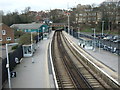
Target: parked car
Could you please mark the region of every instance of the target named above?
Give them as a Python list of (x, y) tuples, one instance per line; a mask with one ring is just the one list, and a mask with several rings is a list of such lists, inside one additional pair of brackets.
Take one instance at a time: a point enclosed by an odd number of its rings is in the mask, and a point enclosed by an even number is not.
[(114, 52), (118, 55), (120, 55), (120, 49), (116, 49), (116, 52)]
[(119, 39), (118, 38), (118, 35), (116, 35), (112, 38), (115, 40)]
[(111, 36), (107, 36), (103, 38), (105, 40), (109, 40), (113, 38), (113, 36), (109, 35)]
[(114, 35), (116, 36), (113, 36), (113, 38), (109, 40), (113, 42), (117, 40), (118, 38), (119, 40), (119, 36), (118, 35)]
[(98, 33), (98, 38), (101, 39), (102, 39), (107, 36), (109, 35), (100, 33), (99, 35)]
[(107, 47), (107, 51), (111, 51), (112, 49), (112, 47), (108, 46)]
[(120, 43), (120, 40), (116, 39), (118, 40), (112, 41), (115, 43)]
[(104, 45), (103, 48), (103, 50), (108, 50), (108, 49), (107, 45)]
[(102, 48), (104, 47), (104, 44), (100, 43), (97, 43), (96, 45), (99, 49), (99, 47)]
[(104, 46), (104, 44), (102, 42), (100, 45), (100, 48), (103, 48)]
[(111, 52), (114, 53), (116, 52), (116, 47), (112, 47)]

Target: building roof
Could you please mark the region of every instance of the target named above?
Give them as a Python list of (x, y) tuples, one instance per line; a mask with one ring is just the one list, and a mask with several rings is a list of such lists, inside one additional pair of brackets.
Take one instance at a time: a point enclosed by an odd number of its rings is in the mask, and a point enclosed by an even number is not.
[(4, 29), (3, 28), (3, 27), (7, 27), (13, 30), (12, 28), (7, 25), (3, 23), (0, 23), (0, 30)]
[(10, 26), (11, 28), (22, 29), (38, 29), (44, 24), (32, 23), (30, 24), (12, 24), (14, 25)]

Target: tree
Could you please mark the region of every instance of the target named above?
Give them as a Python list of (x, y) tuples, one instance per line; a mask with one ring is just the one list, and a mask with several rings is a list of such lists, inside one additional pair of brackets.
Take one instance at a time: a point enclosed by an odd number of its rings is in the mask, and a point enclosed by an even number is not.
[(71, 8), (72, 12), (70, 14), (70, 24), (73, 26), (77, 25), (76, 24), (76, 15), (77, 11), (76, 8)]
[(117, 17), (118, 13), (119, 13), (117, 9), (118, 7), (117, 3), (119, 2), (105, 2), (101, 4), (100, 7), (99, 7), (102, 13), (102, 21), (105, 21), (105, 29), (108, 30), (113, 30), (117, 28), (116, 20), (117, 21), (118, 21)]
[(27, 14), (28, 14), (31, 9), (31, 7), (27, 7), (24, 9), (24, 13)]
[[(22, 45), (27, 44), (31, 44), (31, 33), (25, 33), (27, 34), (23, 34), (19, 39), (19, 44)], [(36, 35), (37, 34), (33, 34), (33, 43), (35, 40), (34, 39)]]
[(19, 14), (17, 10), (11, 13), (12, 12), (10, 12), (5, 15), (3, 15), (3, 23), (9, 26), (13, 25), (11, 24), (15, 24), (18, 23), (16, 24), (23, 23), (31, 23), (33, 21), (34, 17), (33, 15), (30, 15), (29, 11), (30, 13), (30, 7), (26, 7), (22, 14)]
[(15, 29), (14, 34), (15, 38), (19, 38), (26, 33), (21, 31), (16, 31)]
[(67, 16), (65, 15), (65, 11), (60, 9), (53, 9), (55, 10), (51, 10), (49, 14), (50, 14), (50, 19), (55, 23), (65, 23), (67, 19)]

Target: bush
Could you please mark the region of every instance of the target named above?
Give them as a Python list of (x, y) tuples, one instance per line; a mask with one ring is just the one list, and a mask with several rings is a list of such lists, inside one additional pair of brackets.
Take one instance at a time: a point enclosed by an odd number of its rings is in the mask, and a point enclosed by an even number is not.
[(14, 50), (18, 48), (18, 45), (16, 45), (12, 47), (12, 50)]
[[(27, 33), (23, 35), (19, 38), (19, 44), (22, 45), (31, 44), (31, 33)], [(35, 36), (35, 35), (34, 33), (33, 36), (33, 40)], [(33, 41), (34, 43), (34, 40)]]
[(24, 36), (25, 32), (19, 31), (14, 31), (15, 37), (16, 38), (20, 38), (23, 34)]

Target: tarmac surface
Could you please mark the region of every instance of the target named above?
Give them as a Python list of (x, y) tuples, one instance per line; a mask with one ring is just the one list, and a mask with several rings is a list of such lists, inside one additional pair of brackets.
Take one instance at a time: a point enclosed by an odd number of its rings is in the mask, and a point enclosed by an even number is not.
[[(50, 64), (48, 64), (48, 58), (47, 54), (48, 48), (49, 43), (52, 37), (54, 32), (52, 31), (50, 35), (49, 39), (43, 40), (42, 39), (39, 43), (36, 51), (32, 57), (24, 58), (22, 60), (20, 64), (15, 67), (14, 71), (18, 72), (17, 73), (17, 77), (11, 78), (12, 89), (13, 88), (48, 88), (52, 87), (53, 88), (54, 86), (52, 81), (53, 81), (49, 72)], [(8, 83), (6, 83), (5, 88), (9, 87), (8, 86)], [(31, 62), (34, 61), (34, 63)]]

